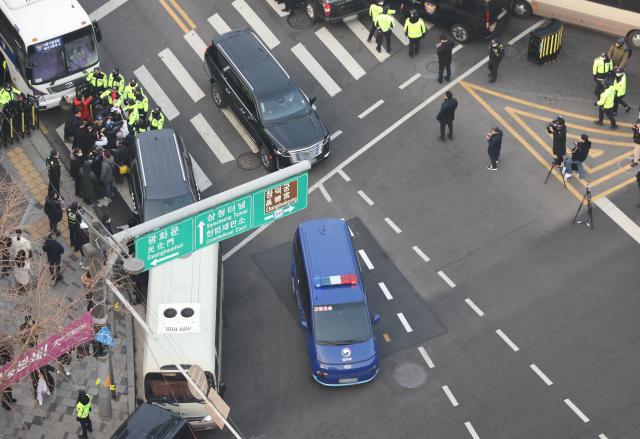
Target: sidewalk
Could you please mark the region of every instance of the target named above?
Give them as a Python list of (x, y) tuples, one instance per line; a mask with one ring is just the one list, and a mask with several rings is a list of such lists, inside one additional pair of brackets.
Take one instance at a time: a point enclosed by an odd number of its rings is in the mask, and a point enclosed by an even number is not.
[[(13, 395), (17, 401), (12, 412), (0, 410), (0, 439), (19, 438), (65, 438), (76, 437), (80, 430), (75, 414), (75, 406), (78, 389), (85, 389), (92, 396), (92, 412), (93, 432), (89, 437), (108, 438), (135, 408), (133, 349), (133, 333), (131, 315), (110, 313), (109, 327), (114, 336), (115, 345), (112, 349), (113, 374), (117, 397), (111, 400), (112, 416), (110, 420), (102, 420), (98, 408), (98, 382), (104, 386), (105, 377), (96, 377), (96, 361), (92, 356), (78, 360), (74, 353), (70, 377), (60, 373), (54, 375), (56, 390), (50, 398), (45, 396), (43, 405), (39, 407), (33, 397), (30, 378), (26, 378), (13, 387)], [(19, 186), (30, 203), (22, 219), (22, 226), (32, 243), (35, 251), (40, 251), (44, 236), (48, 231), (48, 220), (43, 211), (43, 204), (46, 197), (48, 180), (45, 159), (53, 148), (41, 131), (37, 130), (30, 136), (6, 149), (0, 149), (0, 164), (4, 170)], [(80, 279), (83, 272), (79, 267), (80, 254), (75, 254), (69, 246), (68, 228), (65, 215), (59, 225), (62, 234), (59, 240), (65, 248), (62, 265), (64, 277), (53, 289), (62, 297), (76, 297), (84, 291)], [(61, 192), (66, 203), (70, 204), (74, 199), (74, 183), (67, 170), (62, 168)], [(13, 322), (0, 322), (0, 329), (12, 332), (21, 324), (24, 315), (16, 315)], [(0, 292), (8, 286), (8, 279), (3, 277), (0, 281)], [(94, 213), (101, 215), (108, 212), (109, 208), (101, 207)], [(0, 307), (6, 305), (0, 296)], [(114, 221), (114, 231), (119, 224)], [(121, 215), (112, 215), (114, 220)], [(113, 203), (122, 206), (123, 202)], [(78, 309), (78, 315), (84, 310)]]

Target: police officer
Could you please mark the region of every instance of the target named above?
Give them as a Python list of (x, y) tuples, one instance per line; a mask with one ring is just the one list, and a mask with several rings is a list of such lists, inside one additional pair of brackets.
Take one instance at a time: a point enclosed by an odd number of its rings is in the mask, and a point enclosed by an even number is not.
[(498, 72), (498, 68), (501, 61), (505, 54), (505, 51), (502, 45), (497, 39), (493, 39), (490, 44), (489, 51), (489, 58), (488, 67), (490, 72), (489, 75), (492, 78), (488, 81), (493, 84), (497, 79)]
[(125, 84), (125, 80), (122, 74), (120, 74), (119, 70), (116, 66), (109, 75), (107, 83), (107, 87), (110, 89), (116, 88), (119, 94), (122, 95), (124, 91)]
[(366, 42), (370, 42), (376, 30), (376, 20), (377, 16), (381, 14), (383, 11), (384, 0), (377, 0), (377, 2), (373, 2), (370, 6), (369, 11), (369, 15), (371, 19), (371, 25), (369, 34)]
[(98, 96), (107, 86), (108, 79), (107, 75), (103, 72), (97, 67), (95, 67), (92, 72), (89, 72), (86, 77), (86, 81), (90, 84), (92, 91), (92, 95)]
[(87, 432), (92, 432), (92, 423), (90, 418), (91, 404), (91, 399), (89, 395), (87, 395), (85, 391), (81, 389), (78, 392), (78, 396), (76, 404), (76, 410), (77, 420), (80, 424), (82, 429), (82, 434), (78, 437), (84, 438), (88, 438)]
[(73, 201), (71, 205), (67, 210), (67, 218), (69, 231), (70, 243), (71, 247), (74, 249), (80, 232), (79, 227), (81, 221), (81, 217), (78, 211), (79, 207), (79, 203), (77, 201)]
[(7, 82), (1, 90), (0, 88), (0, 107), (4, 107), (14, 101), (17, 101), (20, 95), (20, 91), (14, 88), (11, 84)]
[(159, 130), (163, 128), (164, 124), (164, 116), (161, 111), (160, 107), (155, 107), (151, 112), (148, 117), (149, 121), (149, 128), (152, 130)]
[(131, 79), (127, 85), (125, 86), (123, 94), (125, 99), (130, 99), (134, 100), (135, 98), (135, 91), (139, 90), (139, 85), (135, 79)]
[(149, 123), (147, 118), (146, 113), (139, 113), (139, 115), (138, 119), (133, 127), (136, 133), (141, 133), (147, 131), (149, 127)]
[(394, 22), (392, 17), (389, 12), (389, 8), (385, 5), (382, 12), (376, 18), (374, 22), (376, 26), (377, 30), (376, 42), (377, 44), (376, 50), (381, 53), (381, 46), (384, 37), (386, 48), (387, 53), (390, 53), (391, 41), (390, 37)]
[(629, 112), (631, 108), (623, 99), (625, 97), (626, 93), (627, 78), (623, 67), (619, 67), (615, 69), (615, 76), (613, 84), (616, 91), (615, 102), (614, 100), (613, 116), (617, 115), (617, 110), (620, 103), (625, 107), (625, 112)]
[(604, 90), (603, 82), (610, 77), (613, 70), (613, 64), (611, 60), (607, 54), (603, 52), (599, 56), (594, 59), (592, 70), (593, 74), (593, 78), (596, 83), (595, 89), (594, 93), (596, 97), (600, 96)]
[(412, 57), (419, 52), (420, 41), (424, 36), (426, 32), (426, 27), (424, 21), (420, 18), (419, 18), (416, 10), (412, 10), (410, 13), (410, 17), (406, 19), (404, 26), (404, 30), (406, 35), (409, 39), (409, 56)]
[(134, 94), (135, 98), (135, 104), (140, 114), (147, 114), (149, 110), (149, 101), (145, 94), (143, 93), (142, 89), (138, 89)]
[(614, 117), (613, 116), (613, 110), (615, 99), (616, 94), (616, 90), (611, 80), (608, 79), (604, 81), (604, 86), (605, 88), (596, 104), (598, 105), (599, 109), (599, 116), (598, 120), (594, 121), (597, 125), (603, 125), (603, 120), (605, 113), (611, 124), (610, 128), (613, 129), (618, 128)]
[[(127, 121), (130, 127), (131, 126), (135, 131), (135, 127), (138, 122), (140, 118), (140, 114), (138, 109), (137, 106), (132, 103), (128, 106), (130, 107), (128, 114), (128, 118)], [(131, 100), (128, 101), (131, 102)]]
[(558, 115), (557, 118), (551, 121), (547, 126), (547, 132), (553, 135), (553, 146), (552, 150), (554, 159), (553, 164), (558, 166), (562, 164), (566, 153), (566, 138), (567, 130), (564, 118)]
[(105, 101), (109, 103), (109, 105), (114, 106), (118, 106), (118, 107), (122, 106), (122, 94), (118, 90), (118, 86), (114, 84), (111, 88), (104, 91), (99, 95), (100, 99)]
[(50, 154), (45, 161), (49, 178), (48, 197), (55, 193), (60, 194), (60, 188), (61, 166), (59, 158), (59, 154), (56, 150), (52, 150)]

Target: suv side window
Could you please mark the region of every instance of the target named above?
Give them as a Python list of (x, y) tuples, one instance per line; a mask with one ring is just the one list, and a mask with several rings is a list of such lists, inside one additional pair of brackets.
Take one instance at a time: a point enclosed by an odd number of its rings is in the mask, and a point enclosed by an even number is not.
[(312, 324), (312, 318), (310, 305), (309, 288), (307, 280), (306, 271), (302, 258), (302, 254), (298, 237), (296, 237), (294, 248), (295, 248), (294, 257), (299, 283), (299, 288), (300, 296), (307, 323), (310, 329)]
[(237, 94), (243, 105), (254, 115), (256, 114), (256, 107), (253, 101), (253, 98), (251, 93), (240, 79), (236, 73), (236, 72), (229, 68), (225, 73), (234, 90)]

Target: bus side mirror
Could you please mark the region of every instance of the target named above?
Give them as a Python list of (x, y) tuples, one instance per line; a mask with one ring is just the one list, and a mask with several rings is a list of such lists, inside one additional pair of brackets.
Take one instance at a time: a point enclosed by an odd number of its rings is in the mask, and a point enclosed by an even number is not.
[(99, 44), (102, 40), (102, 37), (101, 30), (97, 21), (93, 21), (92, 24), (96, 38), (96, 40)]
[(379, 314), (376, 314), (374, 315), (372, 320), (374, 325), (378, 323), (380, 321), (381, 317)]

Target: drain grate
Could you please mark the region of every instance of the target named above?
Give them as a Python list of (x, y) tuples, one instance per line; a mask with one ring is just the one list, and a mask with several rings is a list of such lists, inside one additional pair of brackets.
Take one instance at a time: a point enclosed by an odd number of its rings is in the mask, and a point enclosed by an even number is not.
[(251, 152), (247, 152), (242, 154), (238, 157), (237, 162), (240, 168), (244, 170), (256, 170), (262, 166), (260, 159), (259, 154)]

